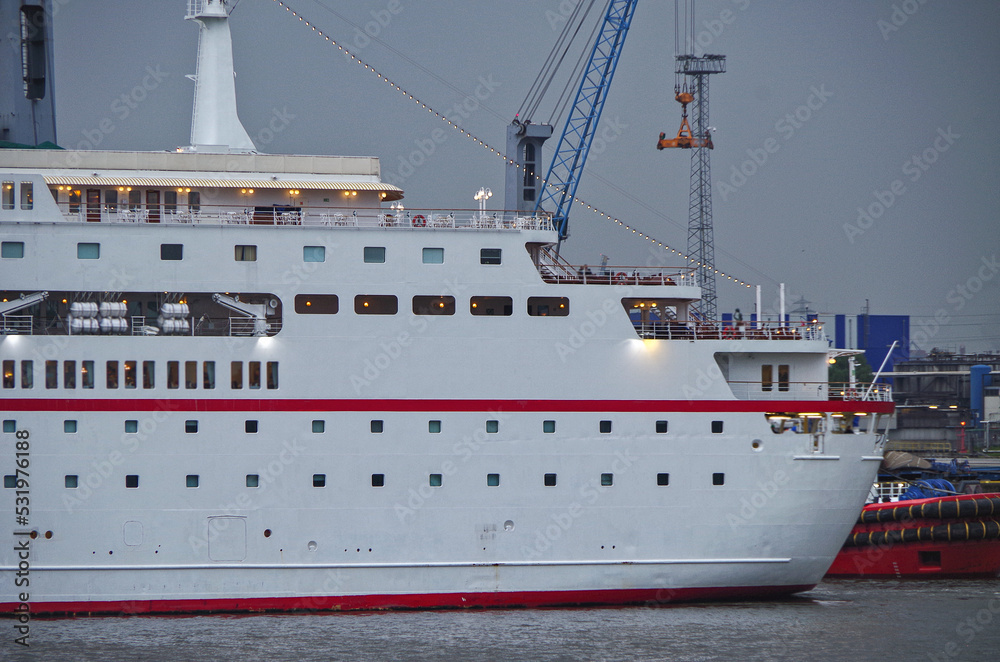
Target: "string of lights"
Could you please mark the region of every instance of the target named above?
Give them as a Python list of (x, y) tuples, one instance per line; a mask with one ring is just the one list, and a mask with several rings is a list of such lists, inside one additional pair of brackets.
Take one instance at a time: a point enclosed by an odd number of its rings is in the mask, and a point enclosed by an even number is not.
[[(523, 170), (522, 166), (505, 154), (462, 127), (418, 98), (351, 52), (343, 45), (317, 27), (298, 12), (290, 7), (285, 0), (272, 0), (288, 13), (340, 51), (346, 56), (421, 108), (442, 121), (476, 144), (518, 169)], [(579, 198), (574, 196), (573, 201), (582, 207), (630, 232), (641, 239), (678, 256), (687, 261), (693, 266), (711, 269), (716, 275), (744, 287), (752, 287), (749, 283), (717, 269), (712, 265), (697, 262), (685, 254)], [(542, 177), (536, 174), (534, 178), (546, 186), (556, 188), (556, 184), (551, 184)]]

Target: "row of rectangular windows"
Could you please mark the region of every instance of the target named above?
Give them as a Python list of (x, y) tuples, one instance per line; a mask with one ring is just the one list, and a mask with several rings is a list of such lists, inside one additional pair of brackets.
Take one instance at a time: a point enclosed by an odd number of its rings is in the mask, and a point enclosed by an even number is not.
[[(328, 294), (301, 294), (294, 297), (294, 308), (296, 313), (310, 315), (328, 315), (339, 314), (339, 296)], [(396, 315), (399, 311), (398, 297), (394, 295), (357, 295), (354, 299), (354, 312), (359, 315)], [(508, 296), (471, 296), (469, 302), (469, 313), (475, 316), (511, 316), (513, 312), (513, 298)], [(430, 296), (417, 295), (412, 298), (412, 312), (416, 315), (442, 315), (449, 316), (456, 314), (456, 298), (450, 295)], [(529, 316), (541, 316), (564, 317), (569, 315), (569, 299), (565, 297), (539, 297), (527, 298), (527, 312)]]
[[(323, 488), (327, 486), (327, 474), (312, 474), (312, 487)], [(68, 489), (75, 489), (79, 487), (79, 475), (64, 475), (64, 486)], [(438, 473), (428, 474), (428, 483), (430, 487), (443, 487), (443, 475)], [(260, 484), (260, 474), (246, 474), (245, 485), (249, 488), (258, 488)], [(385, 474), (375, 473), (371, 475), (371, 486), (378, 488), (385, 487)], [(125, 476), (125, 487), (131, 489), (139, 488), (139, 475), (130, 474)], [(190, 474), (185, 476), (185, 485), (189, 488), (196, 488), (200, 486), (200, 475)], [(554, 488), (557, 484), (557, 473), (545, 473), (543, 477), (543, 486)], [(488, 473), (486, 477), (487, 487), (500, 487), (500, 473)], [(614, 485), (614, 473), (601, 473), (600, 478), (601, 487), (610, 487)], [(4, 475), (4, 488), (18, 488), (18, 478), (14, 475)], [(656, 486), (669, 486), (669, 473), (656, 473)], [(712, 484), (718, 486), (725, 485), (725, 474), (721, 472), (712, 474)]]
[[(0, 257), (19, 259), (25, 256), (25, 244), (20, 241), (5, 241), (0, 244)], [(101, 244), (96, 242), (78, 242), (77, 247), (77, 259), (100, 259)], [(164, 261), (176, 261), (183, 260), (183, 244), (160, 244), (160, 259)], [(234, 260), (240, 262), (252, 262), (257, 260), (257, 245), (234, 245)], [(381, 264), (386, 262), (386, 247), (364, 247), (363, 258), (365, 263)], [(424, 247), (422, 251), (422, 263), (427, 264), (444, 264), (444, 248), (436, 247)], [(326, 258), (324, 246), (303, 246), (303, 262), (325, 262)], [(502, 250), (498, 248), (483, 248), (480, 252), (480, 263), (484, 265), (499, 265), (502, 261)]]
[[(140, 381), (143, 389), (155, 389), (156, 361), (142, 361), (140, 379), (140, 362), (134, 360), (128, 361), (107, 360), (105, 368), (105, 388), (110, 389), (138, 389)], [(95, 389), (96, 373), (95, 360), (81, 360), (78, 372), (76, 360), (64, 360), (60, 372), (58, 360), (45, 360), (45, 388), (50, 389), (59, 388), (59, 377), (61, 371), (63, 389), (76, 389), (78, 381), (82, 389)], [(249, 389), (259, 389), (264, 385), (270, 390), (278, 389), (278, 362), (248, 361), (245, 381)], [(2, 388), (7, 389), (16, 388), (18, 373), (15, 360), (2, 360)], [(183, 382), (186, 389), (197, 389), (199, 382), (198, 361), (184, 361), (183, 366)], [(202, 388), (210, 390), (216, 388), (216, 361), (203, 361), (200, 375)], [(166, 361), (166, 385), (168, 389), (179, 389), (181, 384), (181, 361)], [(22, 360), (19, 373), (21, 389), (32, 389), (34, 385), (34, 360)], [(235, 390), (244, 389), (244, 361), (232, 361), (230, 367), (230, 388)]]
[[(374, 434), (382, 434), (385, 430), (384, 420), (373, 418), (370, 422), (370, 432)], [(256, 434), (259, 430), (259, 421), (255, 419), (244, 420), (244, 429), (245, 433)], [(436, 434), (442, 431), (442, 420), (433, 419), (428, 421), (428, 433)], [(487, 433), (494, 434), (499, 432), (499, 420), (491, 419), (485, 421), (485, 429)], [(542, 431), (546, 434), (553, 434), (556, 430), (556, 420), (543, 420), (542, 425)], [(609, 435), (612, 431), (612, 420), (601, 420), (598, 425), (599, 433)], [(134, 419), (125, 420), (124, 429), (126, 433), (138, 433), (138, 420)], [(64, 423), (64, 433), (77, 433), (77, 419), (66, 419)], [(325, 433), (325, 420), (312, 420), (311, 429), (313, 433)], [(656, 420), (655, 425), (655, 433), (660, 434), (666, 434), (668, 430), (668, 420)], [(17, 425), (16, 420), (3, 420), (3, 433), (15, 433)], [(199, 421), (194, 419), (185, 421), (185, 433), (197, 433)], [(711, 421), (711, 433), (720, 434), (724, 431), (723, 420)]]

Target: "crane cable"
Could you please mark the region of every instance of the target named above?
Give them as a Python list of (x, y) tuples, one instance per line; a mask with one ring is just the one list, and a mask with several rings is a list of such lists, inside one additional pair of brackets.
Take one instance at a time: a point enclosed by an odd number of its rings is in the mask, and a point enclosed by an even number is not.
[(586, 19), (597, 0), (590, 0), (583, 12), (584, 2), (577, 3), (574, 8), (527, 94), (518, 111), (518, 117), (530, 119), (535, 113), (576, 38)]
[[(522, 171), (522, 167), (502, 152), (496, 149), (422, 101), (349, 51), (349, 50), (318, 28), (289, 6), (286, 0), (272, 0), (311, 30), (344, 53), (351, 61), (355, 62), (410, 100), (414, 101), (419, 106), (488, 151), (503, 159), (506, 163)], [(689, 266), (710, 269), (716, 274), (744, 287), (751, 288), (751, 284), (717, 269), (712, 265), (696, 262), (686, 254), (629, 225), (617, 218), (588, 203), (579, 197), (574, 197), (573, 201), (598, 215), (612, 222), (642, 239), (679, 256), (691, 264)], [(556, 185), (535, 174), (535, 179), (544, 185), (559, 189)]]

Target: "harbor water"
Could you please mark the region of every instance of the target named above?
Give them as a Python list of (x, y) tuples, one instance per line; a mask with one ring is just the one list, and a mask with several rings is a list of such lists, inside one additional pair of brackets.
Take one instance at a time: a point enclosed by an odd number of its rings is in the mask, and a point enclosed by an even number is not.
[(829, 580), (806, 594), (774, 601), (692, 604), (652, 607), (315, 614), (63, 618), (30, 620), (30, 648), (14, 645), (14, 621), (1, 621), (0, 660), (76, 661), (285, 660), (304, 662), (335, 660), (790, 660), (816, 662), (828, 660), (994, 660), (1000, 650), (1000, 583), (1000, 579), (915, 581)]

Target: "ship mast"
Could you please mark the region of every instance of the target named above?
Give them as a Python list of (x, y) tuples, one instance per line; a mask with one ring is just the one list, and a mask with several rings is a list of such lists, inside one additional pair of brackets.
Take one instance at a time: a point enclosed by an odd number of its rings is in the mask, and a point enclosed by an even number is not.
[(200, 29), (198, 56), (196, 74), (192, 78), (195, 82), (195, 89), (191, 129), (191, 145), (180, 151), (209, 152), (256, 152), (256, 147), (239, 119), (236, 104), (235, 78), (231, 36), (228, 20), (231, 12), (236, 3), (231, 0), (188, 0), (186, 19), (198, 22)]

